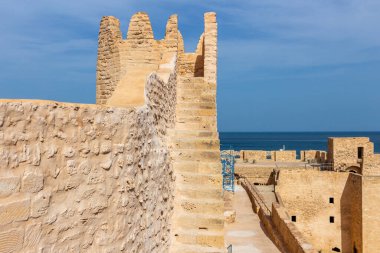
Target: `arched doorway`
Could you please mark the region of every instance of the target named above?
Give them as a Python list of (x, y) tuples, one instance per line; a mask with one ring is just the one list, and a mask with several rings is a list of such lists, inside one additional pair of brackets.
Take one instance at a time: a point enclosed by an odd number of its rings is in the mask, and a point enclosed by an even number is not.
[(361, 168), (356, 166), (351, 166), (346, 169), (345, 170), (345, 171), (358, 174), (361, 174)]

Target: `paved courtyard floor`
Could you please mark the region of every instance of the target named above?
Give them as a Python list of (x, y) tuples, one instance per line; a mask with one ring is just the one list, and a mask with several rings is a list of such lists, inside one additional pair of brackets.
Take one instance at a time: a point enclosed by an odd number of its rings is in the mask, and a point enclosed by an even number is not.
[(231, 200), (230, 207), (236, 211), (236, 218), (235, 222), (230, 224), (226, 223), (225, 226), (225, 241), (227, 245), (232, 244), (232, 253), (273, 253), (280, 252), (270, 239), (266, 235), (261, 225), (259, 217), (253, 212), (249, 198), (245, 190), (239, 185), (235, 185), (235, 193)]

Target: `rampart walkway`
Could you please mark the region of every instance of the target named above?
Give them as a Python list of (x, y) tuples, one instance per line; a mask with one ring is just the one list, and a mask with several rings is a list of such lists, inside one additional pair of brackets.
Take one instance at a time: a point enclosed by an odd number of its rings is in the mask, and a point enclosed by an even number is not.
[(265, 253), (269, 252), (273, 253), (280, 252), (272, 242), (266, 235), (261, 226), (259, 217), (253, 212), (250, 200), (245, 190), (240, 185), (236, 185), (235, 192), (232, 202), (232, 207), (236, 212), (236, 219), (234, 223), (229, 224), (225, 223), (225, 241), (227, 245), (233, 244), (233, 253)]

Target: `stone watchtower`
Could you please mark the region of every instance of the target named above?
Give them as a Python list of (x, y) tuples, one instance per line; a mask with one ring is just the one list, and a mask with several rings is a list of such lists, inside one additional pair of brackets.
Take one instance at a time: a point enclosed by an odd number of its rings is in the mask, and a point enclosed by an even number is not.
[(143, 106), (146, 101), (146, 85), (150, 75), (154, 73), (165, 82), (173, 83), (176, 90), (175, 115), (175, 124), (169, 132), (167, 137), (174, 174), (175, 182), (173, 214), (171, 220), (171, 227), (170, 252), (225, 252), (224, 237), (223, 232), (224, 226), (221, 171), (219, 141), (216, 116), (217, 50), (217, 26), (215, 13), (205, 13), (204, 18), (204, 32), (200, 38), (196, 51), (192, 53), (185, 53), (182, 36), (178, 29), (177, 15), (171, 16), (167, 22), (165, 38), (161, 40), (155, 40), (148, 15), (140, 12), (134, 15), (131, 19), (126, 39), (122, 38), (119, 20), (113, 17), (104, 17), (101, 22), (99, 37), (99, 44), (97, 70), (97, 104), (122, 107), (130, 107)]

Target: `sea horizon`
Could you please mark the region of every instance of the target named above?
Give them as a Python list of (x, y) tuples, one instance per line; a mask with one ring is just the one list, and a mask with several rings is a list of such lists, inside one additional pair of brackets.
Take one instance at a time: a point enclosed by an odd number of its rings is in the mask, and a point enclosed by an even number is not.
[(278, 149), (296, 150), (298, 155), (301, 150), (327, 150), (328, 137), (368, 137), (375, 144), (375, 153), (380, 153), (380, 131), (288, 131), (276, 132), (272, 131), (264, 132), (244, 132), (219, 132), (220, 140), (220, 146), (221, 150), (233, 149), (238, 151), (241, 150), (280, 150)]

